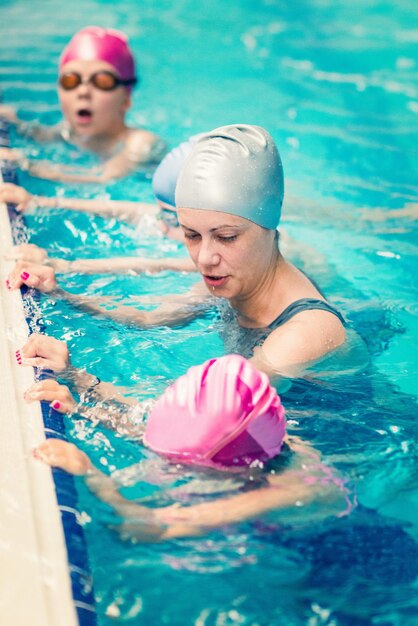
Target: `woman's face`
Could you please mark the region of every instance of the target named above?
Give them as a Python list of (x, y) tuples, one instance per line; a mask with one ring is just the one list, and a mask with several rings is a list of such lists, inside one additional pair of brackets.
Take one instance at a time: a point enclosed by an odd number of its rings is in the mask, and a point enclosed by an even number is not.
[(110, 91), (103, 91), (93, 85), (89, 80), (93, 74), (102, 71), (110, 72), (117, 76), (115, 69), (108, 63), (101, 61), (72, 60), (63, 66), (60, 71), (60, 76), (66, 73), (75, 72), (81, 76), (83, 82), (73, 89), (66, 90), (59, 86), (58, 92), (63, 114), (70, 125), (71, 129), (77, 136), (89, 138), (93, 137), (106, 136), (112, 137), (119, 133), (125, 126), (125, 115), (131, 103), (130, 96), (125, 86), (118, 86)]
[(178, 214), (180, 224), (183, 229), (187, 248), (191, 257), (207, 286), (213, 295), (233, 300), (249, 297), (255, 292), (275, 263), (277, 256), (277, 246), (275, 240), (275, 231), (265, 229), (250, 221), (240, 217), (216, 211), (180, 208)]

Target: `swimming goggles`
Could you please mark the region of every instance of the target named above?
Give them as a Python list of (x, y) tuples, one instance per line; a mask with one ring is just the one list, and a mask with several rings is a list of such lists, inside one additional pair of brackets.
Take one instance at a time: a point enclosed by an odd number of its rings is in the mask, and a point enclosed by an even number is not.
[(85, 81), (83, 81), (82, 76), (77, 72), (67, 72), (59, 76), (59, 84), (62, 89), (69, 91), (74, 89), (82, 84), (91, 83), (93, 86), (102, 91), (111, 91), (122, 85), (125, 86), (131, 86), (137, 83), (137, 79), (134, 78), (126, 80), (122, 80), (110, 71), (103, 70), (94, 73)]

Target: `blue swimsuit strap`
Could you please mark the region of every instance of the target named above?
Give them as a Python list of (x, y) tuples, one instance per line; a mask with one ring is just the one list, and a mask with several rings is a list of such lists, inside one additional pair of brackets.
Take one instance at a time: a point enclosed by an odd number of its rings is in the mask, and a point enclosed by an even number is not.
[(287, 307), (284, 310), (268, 327), (270, 329), (275, 329), (280, 326), (299, 313), (304, 311), (313, 310), (322, 310), (331, 313), (337, 317), (344, 326), (346, 324), (345, 320), (341, 313), (331, 305), (325, 301), (311, 298), (303, 298), (293, 302)]

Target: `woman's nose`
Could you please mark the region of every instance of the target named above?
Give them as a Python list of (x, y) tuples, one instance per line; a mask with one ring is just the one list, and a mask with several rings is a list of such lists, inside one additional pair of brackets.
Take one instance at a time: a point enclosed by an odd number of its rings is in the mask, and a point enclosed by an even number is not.
[(198, 255), (198, 263), (203, 266), (213, 266), (218, 264), (220, 260), (220, 256), (216, 249), (216, 247), (212, 241), (208, 241), (202, 240), (199, 250)]

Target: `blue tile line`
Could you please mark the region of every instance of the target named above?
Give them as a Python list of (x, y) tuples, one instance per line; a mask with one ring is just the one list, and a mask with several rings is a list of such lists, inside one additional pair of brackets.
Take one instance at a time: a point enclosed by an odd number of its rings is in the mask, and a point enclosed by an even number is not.
[[(54, 467), (52, 471), (67, 549), (73, 598), (78, 618), (79, 626), (97, 626), (97, 619), (92, 578), (89, 565), (87, 550), (83, 529), (80, 523), (77, 502), (77, 495), (73, 476), (58, 468)], [(42, 401), (41, 407), (46, 437), (56, 437), (66, 440), (66, 436), (64, 420), (62, 415), (50, 407), (48, 402)], [(14, 245), (27, 242), (27, 237), (24, 216), (15, 210), (14, 205), (8, 205), (8, 212), (11, 225)], [(29, 299), (39, 301), (39, 296), (36, 290), (25, 288), (21, 289), (26, 319), (30, 333), (35, 331), (45, 333), (45, 325), (42, 318), (33, 319), (27, 315), (29, 307), (24, 305)], [(17, 183), (17, 175), (15, 166), (10, 163), (0, 163), (1, 170), (4, 182)], [(0, 147), (9, 147), (8, 124), (0, 119)], [(36, 368), (37, 380), (56, 378), (53, 372)]]

